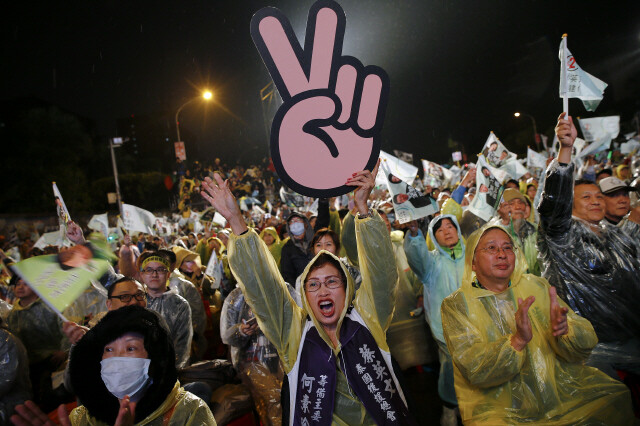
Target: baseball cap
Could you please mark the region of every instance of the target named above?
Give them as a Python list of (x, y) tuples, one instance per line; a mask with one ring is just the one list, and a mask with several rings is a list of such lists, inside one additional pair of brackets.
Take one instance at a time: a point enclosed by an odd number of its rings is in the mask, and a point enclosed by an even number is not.
[(508, 188), (503, 192), (502, 197), (501, 203), (504, 202), (509, 202), (515, 199), (519, 199), (524, 202), (527, 203), (527, 201), (524, 195), (519, 191), (513, 188)]
[(599, 183), (600, 188), (603, 194), (608, 194), (612, 193), (621, 189), (625, 189), (629, 191), (637, 191), (638, 189), (628, 185), (624, 181), (612, 176), (602, 179)]

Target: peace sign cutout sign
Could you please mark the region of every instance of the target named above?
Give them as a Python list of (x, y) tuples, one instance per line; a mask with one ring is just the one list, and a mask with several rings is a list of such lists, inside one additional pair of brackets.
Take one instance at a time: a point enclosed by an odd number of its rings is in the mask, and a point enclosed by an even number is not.
[(251, 36), (283, 100), (273, 120), (270, 145), (272, 159), (277, 172), (283, 182), (298, 193), (313, 197), (330, 197), (350, 192), (353, 188), (344, 184), (354, 172), (366, 169), (372, 170), (379, 156), (382, 126), (389, 92), (389, 79), (384, 70), (376, 66), (364, 66), (357, 58), (341, 55), (346, 21), (343, 10), (335, 1), (319, 0), (311, 7), (308, 18), (304, 50), (300, 45), (287, 18), (276, 8), (263, 8), (254, 15), (251, 22)]

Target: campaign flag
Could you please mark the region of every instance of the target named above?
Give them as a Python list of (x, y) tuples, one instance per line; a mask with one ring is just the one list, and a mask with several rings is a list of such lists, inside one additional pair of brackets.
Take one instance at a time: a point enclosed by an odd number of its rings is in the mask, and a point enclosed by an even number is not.
[(88, 224), (88, 228), (93, 230), (99, 232), (103, 233), (107, 238), (109, 234), (108, 217), (108, 213), (103, 213), (105, 214), (93, 215)]
[(396, 157), (397, 157), (401, 160), (411, 164), (413, 163), (413, 154), (398, 150), (393, 150)]
[(546, 166), (547, 157), (535, 151), (528, 147), (527, 152), (527, 168), (531, 169), (540, 168), (544, 169)]
[(640, 148), (640, 142), (636, 139), (631, 139), (626, 142), (625, 142), (620, 145), (620, 152), (625, 155), (630, 153), (637, 152)]
[(512, 159), (503, 164), (499, 169), (505, 172), (509, 176), (514, 179), (519, 179), (524, 175), (529, 172), (526, 167), (522, 164), (520, 160), (516, 158), (512, 158)]
[(213, 281), (212, 286), (214, 288), (220, 288), (222, 278), (223, 274), (223, 264), (218, 258), (215, 251), (213, 249), (210, 257), (205, 271), (205, 275), (209, 276)]
[(482, 154), (484, 155), (486, 163), (494, 167), (500, 167), (509, 161), (515, 159), (516, 155), (510, 152), (499, 140), (492, 131), (491, 131), (483, 147)]
[(66, 241), (60, 239), (60, 231), (56, 231), (52, 232), (44, 233), (40, 237), (36, 242), (33, 247), (38, 248), (42, 250), (48, 246), (59, 246), (57, 247), (63, 246), (67, 247), (71, 245), (70, 241), (66, 240)]
[(462, 161), (462, 152), (460, 151), (454, 151), (456, 152), (452, 152), (452, 160), (457, 162)]
[(69, 212), (65, 204), (61, 194), (55, 182), (52, 183), (53, 191), (55, 199), (57, 212), (59, 219), (60, 224), (65, 226), (70, 219), (71, 221)]
[(586, 141), (592, 143), (582, 150), (581, 155), (583, 157), (590, 154), (609, 149), (612, 140), (618, 137), (620, 130), (620, 116), (608, 116), (604, 117), (596, 117), (585, 119), (579, 119), (579, 124)]
[[(380, 158), (382, 162), (387, 164), (387, 168), (396, 176), (408, 184), (412, 185), (418, 173), (418, 168), (400, 159), (381, 150), (380, 153)], [(386, 185), (387, 179), (381, 168), (380, 168), (376, 177), (376, 185)]]
[(561, 67), (559, 93), (562, 99), (565, 95), (569, 98), (579, 98), (587, 111), (595, 111), (600, 102), (603, 98), (603, 94), (607, 84), (595, 77), (587, 73), (579, 67), (574, 57), (567, 48), (565, 53), (564, 39), (560, 44), (559, 53), (559, 58), (561, 62)]
[(432, 197), (422, 194), (415, 188), (392, 173), (386, 162), (382, 162), (381, 167), (391, 196), (396, 218), (400, 223), (404, 223), (430, 215), (439, 211), (439, 207), (436, 201)]
[(223, 227), (225, 227), (227, 222), (225, 218), (218, 212), (216, 211), (212, 219), (212, 222), (219, 225)]
[(32, 257), (11, 265), (12, 270), (16, 272), (43, 301), (50, 307), (66, 322), (62, 312), (82, 294), (91, 284), (91, 280), (97, 280), (106, 273), (111, 263), (115, 259), (104, 242), (92, 241), (87, 244), (74, 246), (55, 255), (45, 255)]
[(428, 185), (436, 187), (445, 186), (451, 183), (454, 176), (452, 172), (448, 169), (436, 163), (428, 161), (423, 159), (422, 162), (424, 174), (424, 185)]
[(148, 233), (155, 223), (156, 218), (151, 212), (135, 206), (123, 203), (122, 208), (123, 220), (124, 228), (130, 231)]
[(488, 222), (494, 215), (500, 199), (501, 182), (506, 176), (506, 172), (491, 167), (486, 161), (484, 157), (480, 154), (476, 168), (476, 194), (468, 208), (470, 212)]

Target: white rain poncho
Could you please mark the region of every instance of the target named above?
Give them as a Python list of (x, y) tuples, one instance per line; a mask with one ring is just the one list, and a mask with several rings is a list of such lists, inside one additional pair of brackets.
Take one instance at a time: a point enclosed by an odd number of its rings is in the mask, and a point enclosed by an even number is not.
[(572, 215), (574, 165), (561, 165), (554, 160), (547, 169), (544, 189), (538, 209), (541, 217), (538, 244), (543, 266), (543, 275), (551, 285), (556, 286), (559, 295), (578, 314), (588, 319), (595, 329), (599, 342), (588, 362), (616, 378), (615, 368), (640, 374), (640, 312), (636, 303), (640, 298), (640, 242), (629, 237), (630, 233), (625, 232), (626, 228), (639, 227), (628, 220), (622, 228), (609, 224), (603, 219), (598, 226), (593, 227)]
[(26, 349), (20, 340), (3, 327), (0, 327), (0, 424), (9, 424), (9, 417), (13, 414), (15, 406), (24, 402), (32, 398), (31, 385), (29, 375), (29, 364)]
[[(569, 310), (567, 318), (569, 331), (566, 335), (554, 337), (551, 330), (549, 284), (545, 279), (525, 273), (527, 266), (521, 251), (516, 249), (515, 266), (508, 289), (501, 293), (496, 293), (472, 284), (476, 279), (472, 267), (474, 253), (481, 236), (488, 229), (499, 228), (509, 235), (505, 229), (495, 225), (482, 228), (468, 238), (465, 257), (465, 271), (461, 288), (445, 299), (442, 305), (442, 319), (445, 339), (454, 362), (456, 392), (464, 425), (485, 424), (489, 425), (510, 424), (579, 425), (629, 424), (633, 422), (630, 394), (624, 385), (596, 369), (582, 364), (598, 341), (590, 322)], [(532, 295), (536, 298), (529, 310), (532, 338), (521, 352), (511, 347), (511, 338), (516, 331), (515, 316), (518, 298), (524, 299)], [(568, 306), (559, 297), (558, 302), (563, 307)]]
[(147, 308), (157, 312), (167, 323), (174, 346), (176, 357), (176, 367), (181, 368), (187, 366), (190, 357), (193, 332), (191, 316), (191, 310), (188, 302), (174, 291), (170, 289), (157, 298), (147, 295)]

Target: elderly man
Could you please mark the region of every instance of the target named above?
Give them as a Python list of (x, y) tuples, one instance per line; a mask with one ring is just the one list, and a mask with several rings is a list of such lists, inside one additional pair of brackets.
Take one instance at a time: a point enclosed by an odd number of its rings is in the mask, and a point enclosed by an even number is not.
[(524, 195), (517, 189), (507, 188), (503, 193), (497, 213), (496, 217), (488, 223), (501, 225), (508, 229), (520, 248), (524, 249), (524, 255), (527, 261), (528, 268), (528, 272), (540, 276), (540, 267), (538, 259), (538, 250), (536, 246), (537, 232), (535, 225), (526, 220), (530, 211), (528, 202)]
[(610, 224), (625, 228), (627, 232), (631, 232), (630, 236), (637, 242), (640, 238), (640, 227), (636, 226), (625, 226), (626, 221), (640, 222), (640, 207), (631, 212), (630, 191), (638, 191), (638, 189), (628, 185), (623, 181), (615, 177), (608, 177), (603, 179), (599, 183), (599, 187), (604, 195), (605, 207), (605, 220)]
[(589, 321), (575, 314), (557, 294), (545, 279), (526, 273), (526, 262), (507, 230), (497, 225), (488, 224), (468, 237), (465, 256), (465, 269), (461, 288), (445, 299), (442, 304), (442, 320), (445, 339), (454, 363), (455, 386), (462, 418), (464, 424), (542, 424), (549, 425), (582, 424), (628, 424), (633, 421), (630, 396), (626, 387), (593, 367), (584, 367), (583, 363), (598, 340)]
[(605, 196), (594, 182), (579, 180), (573, 183), (574, 166), (571, 162), (571, 152), (577, 133), (570, 116), (567, 121), (563, 113), (558, 120), (556, 131), (560, 144), (558, 158), (552, 162), (546, 172), (546, 179), (539, 207), (540, 221), (538, 246), (544, 267), (543, 276), (558, 288), (558, 292), (576, 313), (588, 319), (592, 324), (600, 342), (589, 361), (590, 365), (596, 366), (616, 378), (616, 369), (640, 373), (640, 315), (637, 308), (637, 301), (640, 297), (640, 248), (627, 231), (640, 225), (628, 220), (623, 227), (612, 226), (605, 221)]

